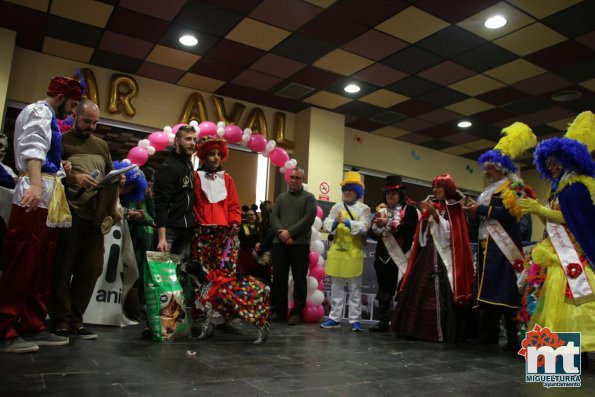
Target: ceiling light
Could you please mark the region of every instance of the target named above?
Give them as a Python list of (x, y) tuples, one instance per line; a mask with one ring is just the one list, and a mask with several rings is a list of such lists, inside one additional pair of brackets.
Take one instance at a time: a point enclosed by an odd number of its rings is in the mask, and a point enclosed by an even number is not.
[(472, 124), (471, 122), (467, 121), (462, 121), (458, 123), (457, 126), (461, 128), (467, 128), (471, 126)]
[(179, 42), (182, 44), (186, 46), (193, 46), (197, 45), (198, 41), (197, 38), (192, 35), (184, 35), (179, 38)]
[(579, 98), (582, 96), (582, 92), (577, 90), (567, 90), (563, 91), (560, 91), (552, 94), (551, 97), (552, 100), (558, 102), (566, 102), (574, 100)]
[(489, 18), (484, 22), (484, 26), (489, 29), (496, 29), (506, 25), (507, 21), (503, 16), (498, 15)]
[(348, 93), (356, 93), (360, 91), (360, 87), (358, 85), (354, 84), (349, 84), (343, 89)]

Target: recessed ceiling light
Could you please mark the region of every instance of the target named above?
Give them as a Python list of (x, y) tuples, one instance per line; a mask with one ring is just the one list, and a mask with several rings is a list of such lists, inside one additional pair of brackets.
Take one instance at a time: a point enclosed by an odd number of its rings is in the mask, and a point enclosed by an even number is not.
[(497, 15), (487, 19), (484, 23), (484, 26), (489, 29), (496, 29), (506, 25), (507, 21), (503, 16)]
[(457, 126), (461, 128), (467, 128), (471, 126), (472, 124), (471, 122), (467, 121), (462, 121), (458, 123)]
[(179, 38), (179, 42), (182, 44), (186, 46), (193, 46), (197, 45), (198, 41), (197, 38), (192, 35), (184, 35)]
[(568, 90), (564, 91), (560, 91), (552, 94), (551, 97), (552, 100), (558, 102), (566, 102), (574, 100), (579, 98), (582, 96), (582, 92), (577, 90)]
[(358, 85), (354, 84), (349, 84), (343, 89), (348, 93), (356, 93), (360, 91), (360, 87)]

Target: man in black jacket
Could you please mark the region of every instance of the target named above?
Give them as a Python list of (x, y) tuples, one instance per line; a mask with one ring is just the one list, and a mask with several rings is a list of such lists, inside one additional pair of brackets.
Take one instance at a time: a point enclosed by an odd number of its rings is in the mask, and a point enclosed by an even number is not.
[(176, 134), (175, 142), (175, 148), (170, 155), (156, 171), (154, 184), (155, 216), (155, 223), (158, 230), (158, 241), (157, 250), (164, 252), (168, 251), (174, 254), (184, 254), (191, 239), (195, 224), (193, 210), (195, 200), (193, 170), (191, 156), (195, 149), (196, 137), (196, 132), (192, 126), (188, 125), (180, 127)]

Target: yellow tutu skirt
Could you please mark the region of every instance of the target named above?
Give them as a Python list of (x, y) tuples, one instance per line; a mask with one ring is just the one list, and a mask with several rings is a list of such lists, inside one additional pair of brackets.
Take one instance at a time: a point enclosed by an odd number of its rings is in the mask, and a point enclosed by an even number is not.
[[(581, 351), (586, 352), (595, 352), (595, 295), (593, 300), (577, 305), (565, 297), (567, 283), (565, 274), (549, 238), (536, 245), (532, 253), (533, 261), (546, 269), (546, 276), (536, 308), (530, 320), (528, 329), (533, 329), (535, 324), (546, 327), (555, 332), (581, 332)], [(591, 287), (595, 293), (595, 275), (588, 264), (584, 270)]]

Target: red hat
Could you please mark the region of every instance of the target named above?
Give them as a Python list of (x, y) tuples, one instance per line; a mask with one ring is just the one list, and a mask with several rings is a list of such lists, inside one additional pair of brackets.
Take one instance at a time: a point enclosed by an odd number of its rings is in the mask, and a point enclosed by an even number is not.
[(228, 148), (227, 141), (221, 137), (217, 136), (204, 136), (197, 142), (196, 147), (197, 156), (198, 156), (200, 160), (204, 161), (210, 150), (214, 147), (219, 149), (221, 156), (221, 162), (225, 161), (228, 156)]
[(47, 95), (54, 97), (60, 94), (64, 95), (67, 99), (71, 99), (80, 101), (82, 99), (82, 95), (83, 89), (81, 85), (78, 81), (67, 77), (57, 76), (51, 79), (47, 92)]

